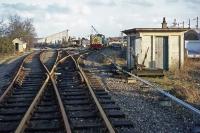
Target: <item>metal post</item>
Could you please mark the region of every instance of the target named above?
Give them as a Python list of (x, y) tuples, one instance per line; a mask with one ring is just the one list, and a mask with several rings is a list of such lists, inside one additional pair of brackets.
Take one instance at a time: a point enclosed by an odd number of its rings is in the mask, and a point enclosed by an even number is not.
[(189, 25), (188, 23), (190, 29), (190, 18), (189, 20)]

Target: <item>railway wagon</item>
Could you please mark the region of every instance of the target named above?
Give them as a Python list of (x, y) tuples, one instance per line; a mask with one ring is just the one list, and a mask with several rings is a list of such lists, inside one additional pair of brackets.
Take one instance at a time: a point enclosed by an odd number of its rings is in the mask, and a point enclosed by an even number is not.
[(105, 46), (106, 42), (105, 40), (105, 36), (101, 34), (97, 34), (93, 35), (90, 35), (90, 48), (93, 49), (100, 49)]

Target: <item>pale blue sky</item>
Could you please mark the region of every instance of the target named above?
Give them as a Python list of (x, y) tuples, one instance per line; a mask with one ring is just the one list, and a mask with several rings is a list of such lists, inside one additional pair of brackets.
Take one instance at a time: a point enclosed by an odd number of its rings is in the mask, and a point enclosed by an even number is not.
[[(14, 14), (18, 14), (24, 17), (28, 17), (33, 18), (37, 33), (39, 37), (45, 36), (51, 34), (68, 29), (70, 30), (70, 34), (76, 36), (88, 36), (91, 32), (91, 25), (94, 25), (99, 32), (108, 36), (119, 36), (121, 30), (138, 27), (160, 27), (161, 25), (162, 17), (165, 16), (169, 25), (171, 25), (175, 17), (179, 22), (185, 21), (185, 25), (187, 26), (189, 18), (194, 18), (199, 15), (200, 11), (200, 0), (0, 0), (0, 16), (5, 18), (10, 15)], [(195, 21), (191, 21), (192, 25), (195, 26)]]

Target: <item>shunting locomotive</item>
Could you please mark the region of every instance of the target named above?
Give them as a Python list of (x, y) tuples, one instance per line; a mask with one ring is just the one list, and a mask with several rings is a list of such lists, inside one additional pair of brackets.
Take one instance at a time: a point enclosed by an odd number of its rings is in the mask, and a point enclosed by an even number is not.
[(97, 33), (95, 34), (91, 34), (90, 37), (90, 48), (93, 49), (100, 49), (106, 45), (106, 40), (105, 35), (98, 33), (98, 31), (92, 26), (91, 25), (92, 29)]

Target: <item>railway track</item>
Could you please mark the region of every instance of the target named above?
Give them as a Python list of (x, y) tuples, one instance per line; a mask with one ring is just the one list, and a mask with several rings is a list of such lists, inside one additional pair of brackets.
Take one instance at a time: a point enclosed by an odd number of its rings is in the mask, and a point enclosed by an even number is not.
[(102, 89), (94, 90), (91, 88), (86, 76), (78, 64), (77, 64), (72, 56), (70, 56), (58, 64), (56, 73), (60, 74), (57, 77), (57, 85), (59, 89), (61, 96), (69, 122), (71, 131), (74, 132), (112, 132), (134, 132), (133, 126), (131, 122), (126, 119), (124, 114), (120, 110), (120, 109), (111, 99), (107, 92)]
[[(0, 98), (0, 132), (3, 133), (16, 132), (14, 133), (28, 132), (35, 133), (33, 132), (41, 133), (60, 133), (65, 132), (69, 133), (74, 132), (113, 132), (133, 132), (133, 124), (126, 120), (124, 115), (111, 99), (109, 95), (104, 90), (100, 89), (94, 91), (91, 87), (84, 73), (72, 56), (66, 56), (59, 61), (60, 57), (58, 53), (53, 55), (51, 60), (44, 63), (42, 62), (43, 54), (38, 52), (30, 55), (24, 60), (16, 78)], [(54, 73), (55, 69), (57, 73)]]
[[(34, 131), (38, 129), (39, 127), (35, 129), (34, 126), (35, 125), (34, 120), (37, 120), (37, 116), (38, 112), (41, 112), (42, 106), (44, 109), (42, 100), (45, 101), (45, 98), (50, 95), (50, 97), (54, 97), (54, 96), (51, 92), (53, 87), (51, 83), (52, 82), (48, 82), (50, 78), (49, 79), (49, 75), (47, 75), (48, 71), (47, 69), (51, 70), (56, 60), (57, 55), (54, 55), (53, 60), (47, 63), (46, 66), (42, 63), (41, 59), (42, 55), (39, 51), (30, 55), (24, 60), (18, 73), (16, 79), (15, 78), (9, 87), (8, 87), (0, 98), (0, 131), (1, 133), (6, 132), (22, 132), (26, 129), (27, 133), (29, 131)], [(54, 103), (55, 98), (53, 98), (51, 102), (50, 100), (48, 101), (52, 103), (51, 109), (53, 110), (52, 106), (55, 106), (55, 101)], [(40, 124), (38, 120), (37, 122), (44, 128), (46, 128), (41, 124), (42, 122), (42, 115), (38, 117), (40, 117)], [(49, 88), (45, 93), (43, 91), (47, 88)], [(49, 86), (46, 87), (47, 83), (47, 81)], [(54, 109), (55, 113), (56, 115), (56, 109), (55, 111)], [(46, 115), (48, 113), (45, 113), (45, 117)], [(43, 92), (44, 94), (44, 98), (43, 96)], [(48, 130), (49, 131), (50, 127)]]
[(51, 82), (49, 81), (47, 86), (41, 99), (34, 111), (30, 120), (29, 119), (29, 123), (25, 129), (25, 132), (28, 133), (39, 132), (46, 133), (44, 132), (51, 133), (60, 133), (65, 132), (65, 129), (62, 118), (62, 115), (59, 109), (59, 105), (58, 103), (56, 94), (55, 94), (53, 86)]
[[(14, 68), (15, 69), (13, 69), (8, 73), (7, 74), (7, 75), (2, 74), (5, 76), (6, 76), (7, 79), (9, 76), (11, 82), (15, 77), (11, 76), (14, 75), (16, 75), (20, 68), (20, 66), (23, 62), (23, 60), (29, 55), (26, 55), (22, 57), (19, 59), (19, 61)], [(9, 83), (3, 86), (2, 85), (2, 89), (0, 86), (0, 95), (4, 94), (3, 93), (9, 85)]]
[(26, 58), (20, 71), (18, 76), (14, 82), (4, 93), (0, 98), (0, 132), (10, 132), (14, 131), (22, 118), (27, 109), (37, 93), (37, 92), (42, 85), (45, 80), (46, 77), (44, 68), (43, 68), (39, 58), (40, 53), (33, 53)]

